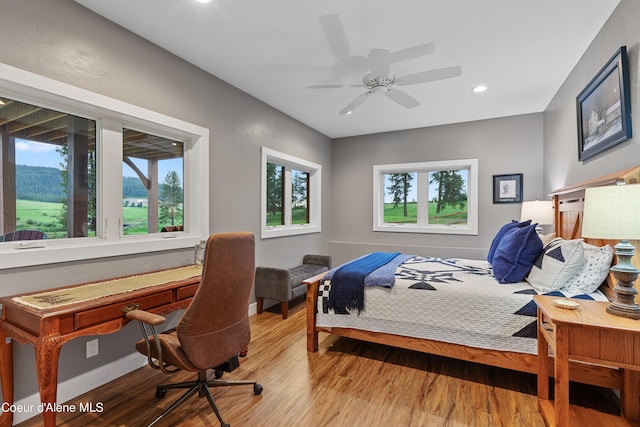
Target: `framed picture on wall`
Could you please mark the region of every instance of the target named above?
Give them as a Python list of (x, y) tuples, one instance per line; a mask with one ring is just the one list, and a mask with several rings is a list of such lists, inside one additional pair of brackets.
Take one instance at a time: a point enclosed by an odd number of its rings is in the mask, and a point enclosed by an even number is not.
[(493, 175), (493, 203), (522, 203), (523, 174), (510, 174), (508, 175)]
[(603, 152), (617, 144), (630, 138), (632, 134), (630, 121), (631, 116), (629, 80), (626, 47), (622, 46), (616, 53), (580, 93), (577, 98), (578, 142), (579, 161), (583, 161)]

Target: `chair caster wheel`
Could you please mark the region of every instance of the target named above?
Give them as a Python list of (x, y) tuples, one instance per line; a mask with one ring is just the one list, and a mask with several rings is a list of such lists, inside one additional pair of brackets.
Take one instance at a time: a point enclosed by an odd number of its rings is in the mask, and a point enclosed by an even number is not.
[(220, 378), (223, 376), (224, 372), (223, 370), (215, 370), (214, 375), (215, 379), (219, 379)]
[(255, 383), (257, 384), (254, 384), (253, 389), (254, 395), (259, 395), (262, 393), (263, 389), (263, 387), (259, 384)]
[(159, 386), (156, 390), (155, 397), (159, 399), (163, 398), (166, 396), (167, 390), (163, 388), (159, 388)]

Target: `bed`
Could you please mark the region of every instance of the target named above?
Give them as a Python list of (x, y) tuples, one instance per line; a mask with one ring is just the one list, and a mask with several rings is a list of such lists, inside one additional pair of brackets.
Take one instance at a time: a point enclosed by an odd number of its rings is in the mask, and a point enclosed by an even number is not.
[[(506, 308), (514, 323), (508, 331), (503, 331), (503, 336), (516, 343), (504, 343), (502, 339), (484, 341), (480, 339), (483, 325), (492, 321), (490, 316), (476, 321), (466, 320), (466, 326), (472, 325), (469, 331), (443, 329), (435, 335), (424, 334), (425, 325), (414, 322), (413, 332), (395, 318), (388, 322), (393, 326), (381, 328), (368, 318), (367, 309), (351, 315), (338, 315), (343, 318), (334, 322), (328, 314), (335, 310), (334, 300), (329, 311), (327, 307), (329, 283), (322, 274), (307, 280), (307, 351), (313, 352), (318, 350), (318, 333), (322, 332), (402, 348), (529, 373), (537, 373), (537, 360), (535, 339), (530, 336), (531, 328), (535, 328), (535, 317), (528, 316), (536, 310), (531, 300), (533, 294), (539, 293), (526, 283), (516, 283), (501, 286), (503, 293), (517, 294), (515, 301), (507, 303)], [(594, 186), (612, 185), (621, 180), (630, 183), (640, 182), (640, 166), (554, 191), (552, 195), (555, 211), (555, 229), (557, 236), (567, 241), (580, 238), (582, 211), (585, 189)], [(571, 365), (570, 378), (574, 381), (620, 390), (622, 408), (628, 419), (640, 419), (640, 408), (633, 398), (638, 393), (640, 386), (640, 376), (637, 372), (614, 368), (576, 363)], [(455, 287), (460, 275), (471, 274), (487, 285), (497, 287), (486, 262), (466, 260), (418, 257), (410, 259), (409, 264), (432, 264), (437, 266), (436, 270), (446, 275), (450, 282), (437, 286), (439, 294), (448, 285)], [(388, 295), (406, 293), (408, 287), (422, 281), (414, 275), (403, 284), (402, 278), (391, 288), (371, 286), (365, 288), (364, 304), (370, 304), (374, 293)], [(487, 312), (496, 311), (501, 317), (499, 292), (491, 297), (480, 295), (470, 295), (486, 307), (493, 307)], [(597, 299), (612, 299), (613, 277), (607, 276), (603, 284), (590, 297)], [(596, 241), (585, 239), (585, 243), (596, 247), (613, 246), (618, 242)], [(406, 276), (412, 276), (411, 265), (403, 265), (397, 270)], [(422, 289), (410, 295), (434, 294), (432, 290)], [(418, 297), (405, 297), (405, 302), (412, 299), (415, 305), (421, 306)], [(512, 316), (520, 309), (527, 311), (529, 315)], [(516, 333), (529, 334), (529, 338), (512, 337)], [(437, 304), (429, 308), (430, 313), (437, 312)], [(461, 308), (468, 303), (459, 296)], [(455, 315), (458, 324), (461, 317), (462, 310)], [(424, 265), (420, 265), (417, 271), (425, 271)], [(443, 313), (435, 313), (439, 316), (446, 316), (446, 309)], [(637, 253), (633, 264), (638, 265)]]

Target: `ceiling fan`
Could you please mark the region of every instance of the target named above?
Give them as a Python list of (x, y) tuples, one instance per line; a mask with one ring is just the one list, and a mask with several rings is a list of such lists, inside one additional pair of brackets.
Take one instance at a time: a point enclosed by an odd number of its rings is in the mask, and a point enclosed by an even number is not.
[(315, 89), (353, 87), (366, 88), (365, 92), (360, 95), (339, 112), (339, 114), (350, 114), (372, 94), (383, 95), (401, 105), (407, 108), (414, 108), (421, 104), (414, 97), (397, 88), (397, 86), (405, 86), (418, 84), (457, 77), (462, 74), (461, 66), (452, 66), (419, 72), (398, 77), (390, 74), (390, 67), (393, 53), (388, 49), (372, 49), (368, 57), (369, 66), (371, 71), (364, 75), (361, 83), (341, 83), (311, 84), (306, 88)]

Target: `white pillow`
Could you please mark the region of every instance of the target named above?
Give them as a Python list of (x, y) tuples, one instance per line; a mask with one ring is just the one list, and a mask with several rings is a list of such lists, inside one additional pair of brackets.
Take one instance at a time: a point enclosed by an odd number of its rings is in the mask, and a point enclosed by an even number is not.
[(570, 278), (562, 289), (569, 293), (578, 294), (595, 292), (607, 277), (610, 269), (613, 258), (613, 250), (610, 245), (599, 247), (583, 242), (584, 253), (586, 260), (585, 265)]
[(538, 234), (543, 244), (543, 247), (546, 247), (552, 240), (556, 238), (556, 233), (551, 233), (546, 235)]
[(556, 238), (551, 241), (543, 250), (542, 254), (538, 257), (531, 270), (526, 280), (539, 292), (547, 292), (557, 290), (563, 287), (569, 279), (582, 269), (586, 261), (584, 253), (584, 248), (581, 240), (571, 240), (567, 241), (560, 238)]

